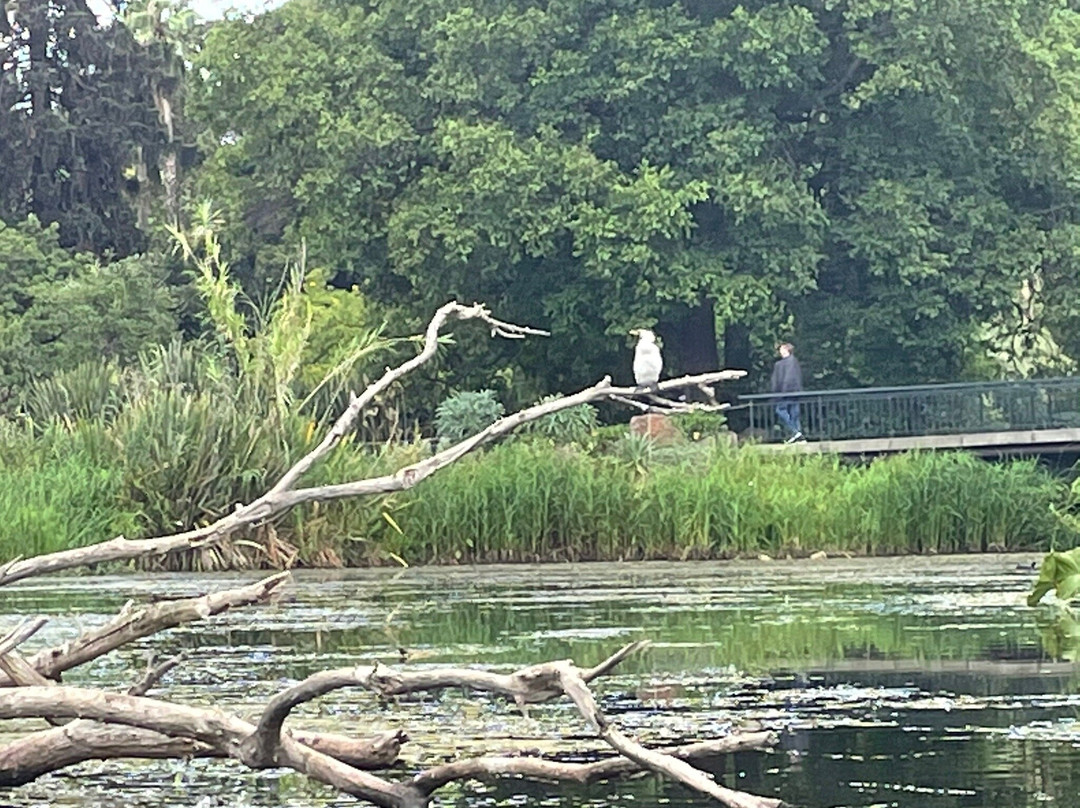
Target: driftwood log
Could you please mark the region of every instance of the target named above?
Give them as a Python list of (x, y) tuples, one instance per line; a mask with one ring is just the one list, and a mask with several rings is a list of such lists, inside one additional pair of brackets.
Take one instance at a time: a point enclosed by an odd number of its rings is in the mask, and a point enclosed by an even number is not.
[[(236, 760), (254, 769), (289, 768), (376, 805), (391, 808), (421, 808), (444, 784), (465, 779), (519, 778), (586, 783), (643, 770), (657, 772), (734, 808), (775, 808), (781, 802), (724, 787), (689, 762), (699, 758), (774, 745), (777, 738), (769, 731), (740, 734), (678, 747), (646, 750), (600, 711), (589, 685), (646, 644), (637, 642), (620, 649), (595, 668), (581, 669), (569, 660), (542, 663), (505, 674), (470, 668), (428, 668), (401, 670), (377, 664), (319, 672), (273, 696), (254, 723), (223, 711), (176, 704), (147, 695), (182, 658), (149, 665), (139, 681), (122, 693), (62, 685), (62, 673), (147, 636), (232, 609), (256, 607), (275, 599), (290, 578), (284, 571), (247, 586), (140, 606), (129, 602), (108, 624), (25, 658), (17, 648), (45, 624), (44, 618), (28, 619), (0, 641), (0, 720), (45, 719), (53, 725), (0, 746), (0, 787), (14, 787), (77, 763), (94, 759), (220, 757)], [(665, 400), (659, 393), (695, 387), (710, 391), (715, 383), (741, 376), (743, 371), (721, 371), (662, 382), (652, 389), (614, 386), (609, 377), (579, 392), (519, 411), (426, 459), (385, 476), (307, 488), (297, 487), (301, 478), (349, 434), (364, 407), (391, 384), (436, 355), (441, 330), (450, 320), (480, 320), (497, 336), (516, 339), (545, 333), (496, 320), (483, 306), (448, 303), (432, 317), (419, 355), (386, 373), (349, 404), (316, 448), (294, 465), (268, 492), (211, 525), (167, 536), (130, 540), (122, 536), (87, 547), (25, 559), (11, 559), (0, 566), (0, 586), (38, 575), (114, 561), (155, 556), (213, 545), (245, 528), (276, 517), (301, 504), (408, 489), (477, 448), (545, 415), (585, 403), (607, 399), (651, 409), (715, 408)], [(389, 731), (366, 739), (284, 728), (289, 715), (299, 705), (341, 688), (357, 688), (382, 698), (457, 688), (510, 700), (523, 711), (530, 705), (568, 697), (591, 729), (616, 755), (590, 763), (568, 763), (535, 756), (482, 756), (445, 763), (398, 780), (375, 773), (394, 764), (407, 735)]]

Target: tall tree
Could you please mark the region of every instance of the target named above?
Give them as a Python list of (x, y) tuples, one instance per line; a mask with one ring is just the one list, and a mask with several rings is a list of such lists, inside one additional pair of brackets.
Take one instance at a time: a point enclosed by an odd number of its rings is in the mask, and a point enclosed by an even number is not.
[(132, 167), (135, 148), (160, 142), (161, 132), (148, 82), (157, 69), (123, 26), (101, 24), (83, 0), (7, 3), (0, 24), (0, 218), (13, 222), (34, 213), (42, 222), (59, 224), (62, 244), (99, 253), (129, 254), (141, 248), (145, 239), (138, 229), (126, 186), (133, 181), (124, 175)]
[(187, 0), (132, 0), (124, 5), (122, 19), (124, 25), (141, 45), (148, 50), (147, 56), (155, 68), (149, 78), (149, 87), (163, 130), (163, 141), (157, 147), (156, 183), (152, 182), (150, 159), (153, 155), (141, 144), (137, 146), (136, 166), (140, 195), (136, 208), (141, 230), (149, 229), (152, 188), (160, 187), (163, 192), (163, 208), (167, 224), (176, 228), (180, 222), (181, 154), (183, 147), (183, 95), (186, 61), (197, 48), (199, 42), (197, 19)]
[(1053, 297), (1052, 285), (1075, 272), (1076, 167), (1075, 38), (1075, 0), (1052, 6), (1038, 0), (994, 0), (986, 10), (950, 0), (752, 0), (742, 3), (653, 0), (491, 0), (354, 3), (339, 0), (293, 0), (267, 16), (216, 25), (196, 63), (202, 74), (193, 108), (214, 147), (199, 183), (230, 209), (238, 225), (230, 241), (259, 277), (276, 271), (280, 242), (305, 237), (313, 255), (378, 297), (428, 306), (449, 296), (490, 300), (519, 320), (549, 325), (559, 338), (496, 358), (551, 388), (577, 384), (613, 367), (629, 326), (658, 324), (677, 369), (715, 363), (717, 327), (762, 346), (795, 333), (805, 362), (827, 383), (945, 379), (966, 371), (987, 332), (983, 326), (1013, 309), (1022, 286)]

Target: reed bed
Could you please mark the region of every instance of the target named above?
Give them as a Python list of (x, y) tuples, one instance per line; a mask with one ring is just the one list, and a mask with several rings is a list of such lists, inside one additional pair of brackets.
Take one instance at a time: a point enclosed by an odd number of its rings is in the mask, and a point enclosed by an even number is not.
[(845, 465), (836, 458), (799, 455), (767, 455), (750, 449), (668, 454), (643, 466), (567, 448), (518, 441), (470, 459), (425, 483), (397, 502), (399, 532), (383, 530), (378, 543), (402, 557), (419, 562), (540, 560), (661, 559), (804, 556), (816, 551), (857, 554), (944, 553), (1040, 549), (1074, 543), (1075, 533), (1056, 516), (1055, 509), (1068, 508), (1069, 486), (1031, 461), (991, 464), (965, 454), (926, 453), (881, 459), (867, 466)]
[[(816, 552), (863, 554), (946, 553), (1062, 548), (1076, 544), (1076, 524), (1057, 515), (1076, 508), (1067, 482), (1030, 462), (988, 463), (965, 454), (910, 454), (855, 467), (832, 458), (696, 445), (647, 452), (554, 445), (542, 438), (522, 437), (466, 459), (409, 491), (381, 498), (317, 505), (297, 510), (243, 541), (243, 551), (216, 558), (214, 566), (337, 565), (644, 559), (678, 559), (803, 556)], [(254, 415), (243, 416), (202, 393), (180, 398), (171, 390), (153, 392), (117, 415), (67, 423), (54, 419), (44, 428), (5, 426), (0, 432), (0, 558), (12, 558), (80, 546), (121, 533), (130, 536), (160, 534), (207, 521), (262, 492), (293, 458), (310, 446), (315, 424), (298, 419), (262, 431)], [(345, 443), (312, 475), (311, 483), (371, 476), (423, 457), (426, 445), (390, 446), (376, 452)], [(190, 559), (178, 559), (182, 568), (199, 567)]]

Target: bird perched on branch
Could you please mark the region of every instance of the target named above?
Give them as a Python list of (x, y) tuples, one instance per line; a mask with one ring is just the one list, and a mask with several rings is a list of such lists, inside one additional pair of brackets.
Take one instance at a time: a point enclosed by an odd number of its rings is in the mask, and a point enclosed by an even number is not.
[(659, 380), (663, 364), (660, 348), (657, 344), (655, 335), (650, 329), (632, 330), (638, 337), (633, 364), (633, 369), (636, 385), (649, 388), (655, 388)]

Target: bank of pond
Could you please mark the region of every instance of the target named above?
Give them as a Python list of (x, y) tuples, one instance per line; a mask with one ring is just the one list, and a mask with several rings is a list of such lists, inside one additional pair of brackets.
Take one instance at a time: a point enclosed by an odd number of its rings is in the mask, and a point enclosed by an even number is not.
[[(408, 491), (385, 496), (306, 506), (225, 546), (174, 560), (181, 567), (304, 565), (308, 566), (539, 561), (810, 556), (814, 554), (890, 555), (1060, 549), (1076, 545), (1075, 495), (1066, 477), (1026, 460), (989, 462), (961, 453), (906, 454), (854, 465), (832, 456), (761, 452), (715, 439), (662, 448), (636, 438), (562, 445), (530, 435), (466, 457)], [(120, 444), (104, 431), (56, 428), (30, 437), (7, 434), (0, 449), (0, 552), (5, 559), (86, 545), (116, 535), (159, 535), (210, 521), (265, 491), (306, 446), (267, 449), (205, 435), (199, 442), (186, 434)], [(429, 442), (375, 448), (344, 443), (304, 481), (308, 484), (356, 479), (391, 471), (432, 452)]]

